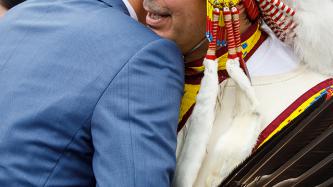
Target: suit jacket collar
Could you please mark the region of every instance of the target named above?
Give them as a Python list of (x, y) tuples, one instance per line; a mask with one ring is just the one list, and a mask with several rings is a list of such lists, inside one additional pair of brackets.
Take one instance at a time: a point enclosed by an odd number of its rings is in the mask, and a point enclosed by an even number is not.
[(130, 15), (128, 10), (122, 0), (98, 0), (101, 1), (109, 5), (110, 6), (122, 11), (123, 12), (128, 15)]

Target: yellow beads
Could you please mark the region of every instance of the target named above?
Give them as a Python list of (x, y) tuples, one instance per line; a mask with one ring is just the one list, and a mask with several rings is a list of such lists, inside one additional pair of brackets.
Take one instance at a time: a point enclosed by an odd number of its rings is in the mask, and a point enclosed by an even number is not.
[(221, 8), (226, 6), (229, 7), (235, 6), (239, 4), (241, 0), (207, 0), (207, 7), (208, 5), (209, 4), (215, 8)]
[[(220, 8), (218, 9), (222, 10), (223, 7), (230, 7), (235, 6), (239, 4), (241, 0), (206, 0), (207, 12), (207, 16), (209, 20), (212, 20), (213, 12), (214, 8)], [(223, 13), (224, 12), (220, 11), (219, 26), (222, 27), (224, 26), (223, 16), (222, 15)]]

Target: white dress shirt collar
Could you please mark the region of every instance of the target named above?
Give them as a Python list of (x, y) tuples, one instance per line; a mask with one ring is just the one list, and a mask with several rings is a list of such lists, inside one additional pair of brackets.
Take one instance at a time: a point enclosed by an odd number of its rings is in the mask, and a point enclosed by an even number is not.
[(129, 13), (132, 18), (138, 21), (138, 19), (135, 11), (134, 10), (134, 9), (131, 4), (130, 4), (128, 0), (122, 0), (128, 10)]

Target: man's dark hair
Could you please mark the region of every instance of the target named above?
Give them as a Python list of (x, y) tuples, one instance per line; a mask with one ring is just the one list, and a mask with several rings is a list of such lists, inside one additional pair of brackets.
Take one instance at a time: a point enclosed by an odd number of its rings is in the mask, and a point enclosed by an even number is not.
[(0, 4), (7, 8), (8, 9), (9, 9), (25, 1), (26, 0), (0, 0)]

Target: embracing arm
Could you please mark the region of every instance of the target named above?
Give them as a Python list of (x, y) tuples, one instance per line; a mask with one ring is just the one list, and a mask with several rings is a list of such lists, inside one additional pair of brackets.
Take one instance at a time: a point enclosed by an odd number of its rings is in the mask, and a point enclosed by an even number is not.
[(93, 159), (93, 168), (96, 179), (97, 186), (128, 186), (157, 187), (170, 186), (175, 167), (176, 132), (177, 126), (179, 106), (183, 90), (183, 62), (180, 54), (174, 43), (163, 39), (152, 42), (136, 53), (121, 70), (118, 74), (112, 81), (102, 96), (97, 105), (92, 118), (92, 134), (95, 151)]

